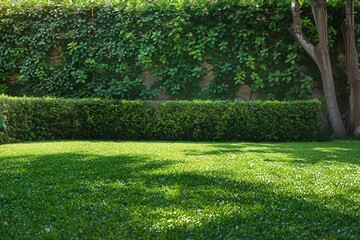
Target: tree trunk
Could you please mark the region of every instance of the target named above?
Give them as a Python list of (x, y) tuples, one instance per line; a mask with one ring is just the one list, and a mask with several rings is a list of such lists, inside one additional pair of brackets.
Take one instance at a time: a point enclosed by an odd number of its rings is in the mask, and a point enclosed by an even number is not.
[(293, 22), (292, 26), (289, 30), (294, 36), (304, 49), (312, 58), (316, 63), (321, 73), (322, 80), (326, 102), (330, 123), (335, 134), (339, 136), (345, 136), (345, 130), (337, 103), (332, 70), (329, 51), (327, 17), (326, 0), (312, 0), (311, 4), (312, 8), (312, 12), (316, 25), (319, 38), (319, 44), (315, 47), (304, 35), (301, 26), (300, 7), (299, 0), (292, 0), (292, 4), (291, 6), (293, 17)]
[(350, 113), (348, 125), (348, 130), (350, 134), (360, 135), (360, 76), (358, 64), (359, 64), (358, 54), (356, 46), (355, 36), (354, 21), (354, 0), (346, 0), (346, 18), (343, 25), (343, 34), (345, 46), (346, 60), (347, 65), (346, 68), (346, 72), (350, 89), (349, 106), (350, 104)]
[(337, 102), (334, 84), (333, 77), (332, 68), (330, 60), (330, 56), (329, 51), (326, 51), (326, 49), (320, 49), (316, 48), (315, 54), (318, 62), (319, 62), (318, 66), (321, 74), (325, 98), (330, 121), (332, 128), (335, 134), (339, 136), (345, 136), (346, 132), (341, 117)]

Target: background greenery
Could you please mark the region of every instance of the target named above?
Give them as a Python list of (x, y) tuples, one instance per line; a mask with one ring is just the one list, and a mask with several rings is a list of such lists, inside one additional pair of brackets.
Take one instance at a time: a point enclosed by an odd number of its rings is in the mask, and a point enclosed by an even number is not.
[[(116, 99), (153, 99), (163, 91), (173, 99), (233, 99), (239, 86), (246, 84), (254, 91), (258, 92), (261, 99), (275, 99), (282, 100), (310, 98), (315, 84), (320, 85), (316, 67), (287, 31), (291, 21), (290, 4), (285, 1), (145, 1), (128, 0), (130, 1), (102, 1), (95, 3), (91, 1), (21, 1), (15, 5), (7, 1), (2, 1), (0, 11), (0, 92), (15, 95), (69, 97), (73, 98), (94, 97)], [(336, 82), (339, 96), (347, 96), (346, 78), (343, 73), (344, 63), (342, 56), (341, 24), (344, 17), (344, 6), (335, 3), (329, 6), (330, 20), (330, 35), (332, 46)], [(310, 39), (316, 41), (309, 7), (305, 6), (303, 24)], [(200, 91), (199, 83), (208, 72), (212, 72), (215, 78), (205, 91)], [(141, 75), (148, 70), (156, 80), (151, 86), (144, 85)]]
[(161, 102), (101, 100), (76, 100), (32, 98), (16, 98), (0, 96), (0, 111), (7, 119), (8, 130), (0, 136), (0, 142), (17, 141), (27, 141), (61, 139), (123, 139), (141, 140), (148, 139), (156, 140), (247, 141), (283, 141), (318, 140), (324, 137), (319, 118), (321, 109), (319, 101), (298, 101), (288, 102), (270, 101), (262, 102), (258, 101), (242, 102), (214, 101), (173, 101)]
[(360, 234), (360, 158), (359, 141), (339, 141), (318, 143), (208, 143), (106, 142), (64, 142), (0, 145), (0, 239), (205, 239), (357, 239)]

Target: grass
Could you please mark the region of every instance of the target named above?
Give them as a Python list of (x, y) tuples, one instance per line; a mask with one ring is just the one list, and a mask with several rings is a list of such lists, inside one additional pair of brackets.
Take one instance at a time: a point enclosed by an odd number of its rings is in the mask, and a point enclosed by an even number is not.
[(319, 143), (178, 143), (156, 142), (71, 142), (26, 143), (0, 146), (0, 239), (281, 239), (360, 239), (360, 141), (339, 141)]

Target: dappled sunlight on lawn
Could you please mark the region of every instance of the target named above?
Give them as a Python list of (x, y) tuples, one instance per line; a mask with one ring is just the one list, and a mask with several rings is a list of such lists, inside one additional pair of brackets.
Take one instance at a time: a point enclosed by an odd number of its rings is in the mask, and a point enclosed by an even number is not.
[[(149, 238), (190, 238), (213, 239), (242, 238), (306, 238), (310, 236), (316, 238), (351, 238), (359, 234), (360, 219), (359, 212), (359, 169), (357, 153), (358, 142), (353, 142), (343, 151), (341, 142), (327, 143), (278, 143), (274, 144), (240, 143), (177, 143), (155, 142), (60, 142), (23, 144), (0, 146), (4, 153), (0, 158), (0, 221), (9, 224), (0, 230), (0, 236), (7, 238), (47, 238), (45, 228), (50, 230), (52, 238), (80, 238), (85, 235), (100, 238), (119, 236), (126, 239)], [(329, 165), (324, 155), (328, 153), (317, 149), (327, 149), (337, 156)], [(29, 153), (33, 149), (37, 154)]]
[[(335, 161), (354, 164), (360, 164), (360, 148), (347, 148), (347, 142), (336, 143), (328, 142), (324, 143), (320, 142), (315, 144), (323, 147), (313, 147), (314, 143), (276, 143), (272, 144), (254, 143), (236, 143), (228, 144), (216, 143), (207, 145), (212, 149), (204, 151), (196, 149), (188, 149), (184, 151), (185, 155), (219, 155), (237, 154), (245, 156), (249, 154), (262, 158), (266, 161), (277, 160), (281, 160), (294, 163), (303, 163), (314, 164), (323, 161)], [(344, 147), (338, 147), (333, 145), (344, 145)], [(353, 143), (357, 143), (355, 140)]]

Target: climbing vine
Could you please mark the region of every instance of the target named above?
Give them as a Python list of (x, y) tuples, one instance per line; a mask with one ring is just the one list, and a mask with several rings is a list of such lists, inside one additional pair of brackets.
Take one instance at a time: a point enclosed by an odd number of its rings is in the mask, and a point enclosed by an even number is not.
[[(305, 99), (310, 97), (316, 75), (312, 74), (310, 60), (288, 32), (291, 15), (288, 4), (274, 1), (257, 1), (257, 4), (251, 4), (235, 1), (199, 1), (198, 5), (183, 2), (177, 6), (165, 5), (163, 0), (157, 5), (153, 3), (143, 4), (138, 7), (134, 4), (108, 4), (104, 2), (83, 4), (65, 3), (17, 4), (2, 4), (0, 11), (0, 92), (15, 95), (48, 96), (79, 98), (88, 97), (115, 99), (153, 99), (161, 93), (165, 93), (172, 99), (232, 99), (236, 97), (236, 92), (240, 86), (247, 85), (263, 99)], [(209, 73), (212, 77), (210, 82), (203, 90), (199, 85)], [(336, 41), (337, 35), (335, 30), (332, 39)], [(306, 22), (309, 27), (311, 33), (311, 22)]]

